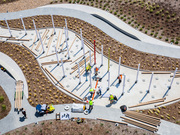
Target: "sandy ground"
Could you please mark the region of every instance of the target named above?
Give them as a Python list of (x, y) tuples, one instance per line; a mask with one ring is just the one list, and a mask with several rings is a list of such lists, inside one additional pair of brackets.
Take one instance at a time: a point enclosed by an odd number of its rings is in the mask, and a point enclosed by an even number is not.
[(9, 12), (13, 12), (22, 10), (31, 9), (41, 6), (48, 4), (53, 0), (20, 0), (18, 1), (13, 2), (11, 3), (5, 4), (1, 4), (0, 7), (0, 13), (4, 13), (8, 11)]

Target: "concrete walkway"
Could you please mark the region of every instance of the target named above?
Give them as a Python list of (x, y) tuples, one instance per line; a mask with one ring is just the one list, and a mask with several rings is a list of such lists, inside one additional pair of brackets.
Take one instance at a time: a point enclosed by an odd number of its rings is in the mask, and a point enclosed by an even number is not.
[[(121, 22), (123, 27), (122, 28), (126, 27), (129, 29), (126, 29), (129, 33), (136, 34), (135, 36), (139, 35), (138, 38), (139, 38), (143, 41), (139, 41), (131, 38), (118, 31), (112, 27), (110, 25), (88, 13), (85, 10), (87, 8), (81, 8), (83, 11), (76, 9), (79, 9), (77, 5), (71, 6), (67, 6), (66, 4), (62, 7), (57, 7), (59, 5), (54, 5), (55, 7), (45, 7), (27, 10), (16, 12), (8, 13), (4, 13), (0, 14), (0, 20), (5, 19), (3, 18), (10, 19), (15, 19), (20, 18), (20, 16), (26, 17), (38, 15), (48, 15), (52, 14), (57, 15), (61, 15), (73, 17), (78, 18), (87, 22), (97, 27), (110, 36), (124, 44), (137, 50), (149, 53), (161, 55), (170, 57), (179, 58), (180, 58), (180, 48), (179, 46), (171, 45), (150, 37), (133, 29), (132, 27), (126, 24)], [(90, 7), (94, 10), (98, 10), (99, 15), (101, 15), (106, 11), (104, 11)], [(113, 16), (113, 19), (117, 20), (115, 19), (113, 15), (108, 14), (104, 17), (106, 18), (110, 18)], [(74, 10), (72, 7), (76, 7)], [(118, 18), (118, 24), (120, 20)], [(83, 6), (84, 5), (80, 5), (80, 7)], [(143, 40), (143, 39), (147, 39), (148, 40)]]
[(24, 93), (27, 98), (28, 96), (28, 88), (27, 84), (26, 79), (22, 71), (18, 65), (17, 66), (16, 62), (13, 61), (10, 57), (5, 54), (1, 52), (0, 53), (0, 65), (1, 65), (6, 68), (8, 72), (10, 72), (13, 77), (14, 77), (16, 81), (21, 80), (23, 81), (24, 85)]

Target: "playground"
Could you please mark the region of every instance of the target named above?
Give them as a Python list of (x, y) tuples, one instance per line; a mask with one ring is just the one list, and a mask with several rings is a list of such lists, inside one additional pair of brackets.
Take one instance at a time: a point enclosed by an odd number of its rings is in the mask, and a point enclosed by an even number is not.
[[(0, 63), (11, 75), (15, 81), (13, 85), (5, 86), (5, 81), (1, 80), (1, 84), (5, 91), (10, 91), (14, 86), (14, 90), (9, 96), (11, 104), (11, 110), (9, 116), (1, 120), (0, 123), (14, 116), (13, 121), (22, 121), (15, 126), (12, 122), (10, 126), (11, 130), (32, 123), (37, 123), (38, 121), (54, 119), (58, 114), (61, 119), (63, 114), (70, 115), (73, 117), (78, 117), (103, 120), (121, 124), (125, 124), (161, 134), (165, 132), (170, 133), (169, 129), (165, 129), (168, 124), (173, 127), (175, 135), (178, 131), (179, 117), (178, 111), (179, 107), (179, 87), (180, 83), (179, 56), (175, 54), (177, 46), (163, 45), (163, 43), (157, 45), (153, 43), (156, 39), (153, 41), (143, 42), (131, 39), (136, 45), (140, 42), (142, 47), (133, 48), (129, 47), (125, 39), (121, 41), (112, 38), (107, 31), (102, 31), (98, 26), (94, 26), (85, 20), (81, 20), (82, 16), (76, 19), (77, 15), (70, 17), (64, 15), (67, 9), (60, 9), (64, 11), (62, 15), (53, 15), (51, 12), (50, 15), (44, 15), (44, 9), (47, 13), (48, 7), (33, 9), (31, 13), (26, 11), (16, 12), (16, 16), (12, 15), (15, 13), (8, 13), (10, 18), (5, 18), (6, 14), (3, 14), (0, 19), (4, 17), (1, 22), (0, 47), (1, 56)], [(56, 110), (52, 113), (42, 117), (35, 114), (35, 107), (39, 104), (53, 104)], [(84, 104), (88, 109), (91, 99), (93, 102), (93, 110), (77, 114), (70, 111), (77, 104)], [(19, 113), (23, 107), (27, 109), (27, 115), (28, 119), (18, 118)], [(121, 112), (120, 107), (124, 104), (127, 108), (127, 112)], [(160, 49), (167, 51), (161, 52), (151, 49), (156, 46)], [(168, 110), (175, 106), (178, 108), (175, 113)], [(2, 125), (2, 134), (10, 131), (7, 127), (4, 130)], [(43, 15), (35, 15), (38, 11), (43, 12)], [(150, 49), (145, 46), (153, 44)], [(166, 109), (164, 105), (172, 105)], [(110, 30), (111, 26), (107, 25), (107, 29)], [(94, 89), (91, 96), (90, 89)], [(114, 100), (111, 103), (111, 94)], [(116, 31), (121, 36), (122, 32)], [(130, 39), (126, 34), (125, 38)], [(148, 49), (152, 53), (147, 53)], [(171, 50), (172, 54), (166, 50)], [(101, 89), (101, 94), (97, 93)], [(143, 48), (147, 51), (142, 52)], [(164, 57), (161, 53), (165, 53)], [(166, 123), (170, 121), (174, 123)], [(118, 98), (115, 101), (114, 97)], [(131, 133), (136, 132), (132, 130)], [(128, 133), (131, 131), (125, 131)]]

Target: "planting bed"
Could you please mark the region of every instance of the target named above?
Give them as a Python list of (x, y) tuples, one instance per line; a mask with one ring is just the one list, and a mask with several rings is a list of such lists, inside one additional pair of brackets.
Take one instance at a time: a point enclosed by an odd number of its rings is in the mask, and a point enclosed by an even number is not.
[[(6, 94), (2, 87), (0, 85), (0, 99), (1, 97), (0, 102), (0, 119), (5, 118), (3, 117), (7, 116), (11, 109), (11, 105), (9, 99)], [(5, 105), (5, 109), (4, 107), (5, 110), (3, 110), (2, 105)], [(5, 97), (4, 98), (4, 99), (3, 101), (1, 96)]]
[[(161, 71), (170, 71), (175, 70), (176, 67), (180, 68), (180, 59), (170, 58), (168, 57), (151, 54), (138, 51), (127, 46), (115, 40), (106, 34), (96, 27), (88, 23), (78, 19), (71, 17), (54, 15), (54, 20), (56, 28), (57, 27), (64, 27), (65, 23), (64, 19), (67, 18), (68, 28), (78, 33), (79, 33), (81, 27), (83, 32), (83, 37), (84, 37), (89, 41), (90, 41), (92, 44), (94, 40), (96, 40), (96, 44), (98, 49), (101, 50), (101, 45), (105, 46), (104, 47), (104, 53), (107, 57), (108, 53), (108, 48), (112, 49), (111, 50), (111, 59), (112, 59), (118, 62), (120, 56), (121, 58), (122, 64), (123, 64), (130, 67), (137, 68), (138, 63), (142, 63), (140, 68), (144, 70)], [(38, 28), (52, 27), (51, 17), (49, 15), (46, 15), (42, 16), (36, 16), (32, 17), (24, 18), (24, 22), (26, 26), (27, 29), (34, 29), (32, 19), (34, 19)], [(20, 18), (15, 20), (8, 20), (9, 26), (13, 28), (23, 28)], [(6, 26), (5, 21), (1, 20), (0, 25), (7, 27)]]
[(65, 104), (76, 102), (76, 103), (80, 103), (80, 101), (78, 101), (62, 92), (53, 85), (47, 78), (44, 74), (39, 66), (39, 65), (35, 58), (29, 51), (22, 47), (18, 45), (9, 43), (0, 43), (0, 52), (2, 52), (11, 57), (19, 66), (22, 70), (26, 78), (26, 80), (28, 84), (28, 91), (29, 89), (28, 95), (29, 93), (28, 100), (29, 102), (32, 106), (36, 106), (38, 104), (44, 104), (42, 103), (51, 104), (49, 103), (56, 104), (60, 104), (67, 103)]
[(172, 42), (177, 45), (180, 45), (180, 26), (179, 28), (180, 22), (179, 23), (180, 17), (180, 1), (176, 0), (163, 0), (159, 1), (149, 0), (54, 0), (50, 2), (50, 4), (67, 3), (76, 3), (90, 6), (102, 9), (102, 10), (106, 10), (133, 27), (146, 34), (155, 38), (157, 38), (163, 41), (170, 42), (168, 43)]
[(96, 120), (85, 119), (84, 123), (78, 124), (76, 122), (72, 121), (57, 121), (53, 120), (43, 121), (39, 122), (38, 125), (32, 124), (16, 129), (5, 134), (6, 135), (32, 134), (38, 135), (39, 134), (58, 134), (56, 133), (63, 135), (84, 135), (88, 134), (99, 135), (111, 135), (109, 134), (117, 135), (121, 134), (126, 135), (153, 135), (155, 134), (148, 131), (137, 128), (131, 127), (125, 125), (121, 125), (115, 126), (115, 123), (107, 122)]
[(10, 3), (15, 1), (19, 1), (17, 0), (0, 0), (0, 4), (5, 4)]
[(175, 103), (174, 103), (170, 105), (166, 106), (159, 107), (155, 109), (143, 110), (142, 112), (149, 115), (161, 118), (162, 119), (175, 123), (180, 125), (180, 101)]

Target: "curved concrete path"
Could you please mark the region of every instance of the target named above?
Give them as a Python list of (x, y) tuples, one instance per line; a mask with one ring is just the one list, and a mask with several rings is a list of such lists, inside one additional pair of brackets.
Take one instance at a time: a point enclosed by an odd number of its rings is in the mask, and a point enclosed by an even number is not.
[(110, 14), (107, 13), (106, 16), (102, 16), (114, 20), (113, 23), (117, 22), (122, 24), (123, 27), (120, 28), (122, 28), (129, 32), (129, 33), (136, 34), (136, 36), (142, 40), (142, 41), (135, 40), (123, 34), (112, 27), (108, 24), (101, 20), (95, 17), (86, 11), (86, 8), (92, 8), (88, 10), (94, 11), (98, 10), (97, 12), (100, 16), (101, 15), (105, 12), (99, 9), (85, 6), (83, 9), (83, 5), (68, 5), (64, 4), (64, 6), (58, 5), (52, 5), (52, 7), (44, 7), (33, 9), (16, 12), (8, 13), (4, 13), (0, 14), (0, 20), (5, 19), (3, 18), (10, 19), (15, 19), (20, 18), (20, 16), (26, 17), (38, 15), (50, 15), (48, 14), (61, 15), (68, 16), (78, 18), (87, 22), (97, 27), (110, 36), (124, 44), (137, 50), (149, 53), (161, 55), (170, 57), (179, 58), (180, 58), (180, 48), (179, 46), (171, 45), (166, 43), (150, 37), (134, 29), (130, 26), (124, 23), (114, 16)]
[(18, 65), (13, 61), (15, 60), (13, 60), (8, 56), (5, 54), (1, 52), (0, 53), (0, 65), (1, 65), (6, 68), (9, 73), (14, 77), (16, 81), (21, 80), (23, 81), (24, 85), (24, 94), (27, 98), (28, 96), (28, 88), (27, 84), (26, 79), (22, 71)]

